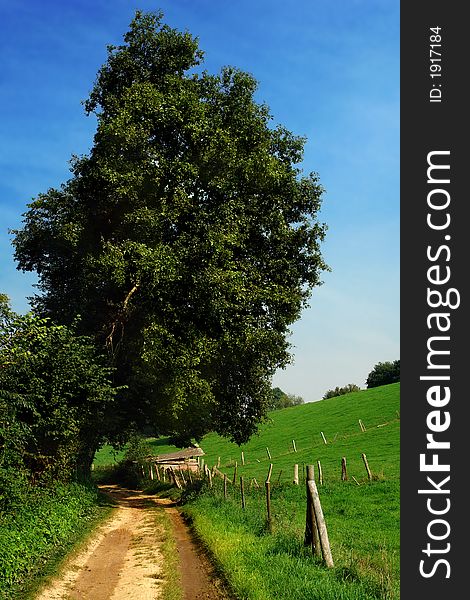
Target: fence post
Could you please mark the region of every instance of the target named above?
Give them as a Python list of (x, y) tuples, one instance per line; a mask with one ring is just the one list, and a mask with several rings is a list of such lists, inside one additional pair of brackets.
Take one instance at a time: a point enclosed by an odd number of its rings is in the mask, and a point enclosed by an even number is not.
[(299, 464), (295, 464), (294, 467), (294, 477), (293, 482), (295, 485), (299, 485), (298, 465)]
[(362, 432), (365, 432), (366, 430), (366, 429), (361, 419), (359, 419), (359, 424)]
[(327, 441), (323, 432), (322, 431), (320, 432), (325, 445), (327, 444)]
[(370, 480), (372, 479), (372, 476), (365, 453), (362, 453), (362, 457), (367, 473), (369, 481)]
[(243, 477), (240, 477), (240, 485), (241, 497), (241, 501), (242, 509), (244, 510), (246, 505), (245, 502), (244, 485), (244, 481)]
[(270, 452), (268, 447), (266, 447), (267, 454), (270, 461), (272, 459), (271, 456)]
[(323, 480), (322, 469), (320, 460), (317, 461), (318, 472), (318, 476), (319, 484), (322, 485), (323, 485)]
[(235, 463), (233, 479), (233, 485), (235, 485), (236, 484), (237, 472), (238, 465), (237, 460)]
[(241, 454), (241, 458), (242, 466), (246, 465), (245, 464), (244, 452), (242, 450)]
[(292, 440), (292, 443), (294, 452), (297, 452), (295, 440)]
[(314, 556), (321, 557), (321, 550), (319, 537), (314, 510), (313, 504), (309, 490), (309, 482), (314, 480), (314, 465), (307, 465), (306, 470), (306, 494), (307, 498), (306, 519), (306, 524), (304, 542), (305, 546), (311, 545)]
[(270, 464), (267, 477), (265, 484), (266, 492), (267, 515), (267, 526), (269, 531), (272, 531), (272, 521), (271, 508), (270, 481), (271, 473), (272, 475), (273, 464)]
[(332, 568), (334, 565), (331, 553), (327, 531), (326, 525), (315, 481), (313, 479), (307, 482), (308, 490), (312, 505), (321, 545), (321, 551), (327, 567)]
[(341, 474), (341, 480), (343, 481), (347, 481), (348, 477), (347, 474), (346, 461), (346, 457), (342, 457), (341, 462), (342, 473)]

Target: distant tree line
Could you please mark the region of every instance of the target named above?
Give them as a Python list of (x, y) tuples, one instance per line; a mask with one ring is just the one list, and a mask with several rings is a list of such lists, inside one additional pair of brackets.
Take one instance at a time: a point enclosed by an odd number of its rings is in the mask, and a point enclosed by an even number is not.
[(271, 394), (271, 400), (269, 404), (269, 410), (275, 410), (300, 405), (304, 403), (304, 399), (300, 396), (295, 395), (286, 393), (278, 387), (272, 389)]

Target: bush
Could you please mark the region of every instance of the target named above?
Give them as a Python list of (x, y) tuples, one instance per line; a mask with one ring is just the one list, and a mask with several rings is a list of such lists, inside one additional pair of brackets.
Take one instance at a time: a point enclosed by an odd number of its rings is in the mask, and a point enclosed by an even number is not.
[(351, 392), (355, 392), (360, 391), (360, 387), (355, 384), (348, 384), (343, 387), (337, 387), (333, 390), (327, 390), (323, 396), (323, 399), (326, 399), (346, 394)]

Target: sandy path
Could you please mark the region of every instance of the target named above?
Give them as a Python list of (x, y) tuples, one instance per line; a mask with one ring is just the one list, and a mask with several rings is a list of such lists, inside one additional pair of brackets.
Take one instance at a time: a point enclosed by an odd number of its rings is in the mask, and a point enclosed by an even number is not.
[(68, 560), (60, 576), (41, 592), (35, 600), (156, 600), (161, 596), (162, 574), (162, 556), (159, 549), (160, 532), (155, 524), (155, 517), (148, 503), (157, 503), (164, 506), (172, 520), (180, 561), (184, 600), (220, 600), (226, 597), (206, 558), (200, 555), (177, 509), (171, 506), (171, 502), (114, 486), (103, 486), (101, 490), (111, 495), (118, 505), (108, 521), (98, 528), (83, 551)]

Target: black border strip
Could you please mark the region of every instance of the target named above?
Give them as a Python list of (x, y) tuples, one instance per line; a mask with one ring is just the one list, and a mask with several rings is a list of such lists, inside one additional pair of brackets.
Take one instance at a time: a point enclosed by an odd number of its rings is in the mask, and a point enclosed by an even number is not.
[(467, 82), (470, 27), (464, 16), (465, 3), (429, 1), (423, 2), (401, 2), (400, 94), (401, 98), (401, 444), (401, 598), (406, 599), (424, 598), (428, 600), (465, 597), (468, 548), (464, 544), (470, 529), (465, 511), (467, 503), (466, 443), (470, 436), (470, 426), (468, 417), (470, 358), (468, 347), (469, 330), (467, 261), (470, 257), (467, 241), (470, 237), (466, 217), (470, 196), (466, 189), (470, 140), (465, 87)]

